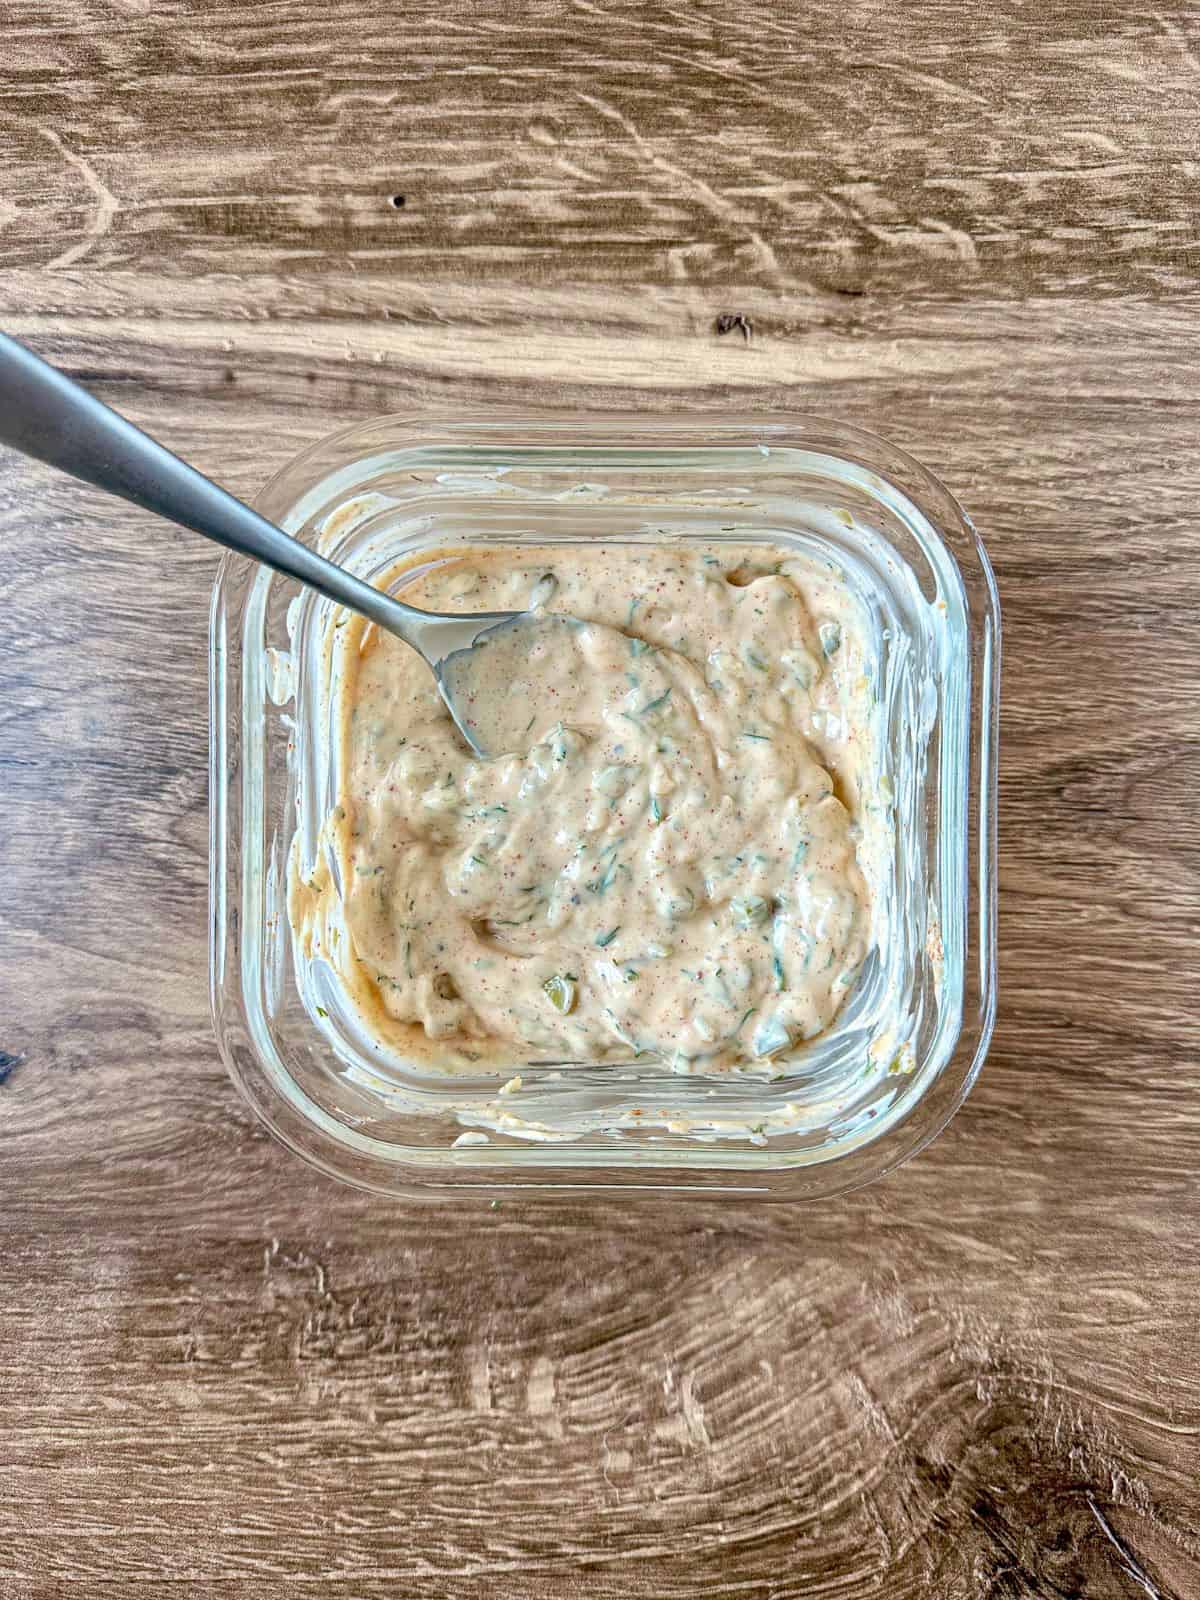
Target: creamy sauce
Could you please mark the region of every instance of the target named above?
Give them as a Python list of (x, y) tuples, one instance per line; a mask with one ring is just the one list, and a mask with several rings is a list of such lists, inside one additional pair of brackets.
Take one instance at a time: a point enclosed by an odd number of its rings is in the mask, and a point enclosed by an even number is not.
[(499, 728), (516, 752), (485, 761), (472, 756), (451, 722), (424, 663), (399, 641), (354, 618), (336, 633), (340, 791), (315, 869), (303, 876), (294, 848), (288, 910), (303, 952), (329, 961), (377, 1036), (402, 1047), (435, 1040), (444, 1053), (498, 1067), (536, 1061), (659, 1059), (682, 1071), (719, 1070), (747, 1061), (764, 1063), (831, 1026), (874, 940), (861, 815), (876, 756), (865, 625), (849, 590), (836, 571), (765, 545), (580, 545), (443, 551), (404, 588), (405, 599), (434, 610), (491, 611), (535, 606), (578, 622), (545, 630), (522, 662), (496, 660), (471, 709), (479, 726)]

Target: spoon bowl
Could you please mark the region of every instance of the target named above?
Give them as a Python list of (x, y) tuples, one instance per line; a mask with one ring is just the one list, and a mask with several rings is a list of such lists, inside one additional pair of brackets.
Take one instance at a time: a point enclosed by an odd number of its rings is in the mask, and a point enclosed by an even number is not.
[[(522, 753), (529, 747), (541, 712), (543, 723), (562, 720), (572, 687), (578, 687), (586, 666), (576, 650), (562, 647), (575, 642), (582, 625), (571, 616), (534, 610), (500, 616), (474, 635), (469, 646), (442, 658), (434, 669), (440, 692), (468, 743), (480, 754)], [(546, 682), (555, 683), (557, 714), (547, 711)], [(475, 623), (479, 618), (462, 618)]]

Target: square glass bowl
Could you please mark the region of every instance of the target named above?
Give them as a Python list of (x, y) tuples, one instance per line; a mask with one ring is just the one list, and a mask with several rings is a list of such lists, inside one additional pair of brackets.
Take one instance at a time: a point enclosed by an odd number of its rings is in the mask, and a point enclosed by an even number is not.
[(523, 1066), (519, 1102), (501, 1095), (497, 1076), (446, 1074), (380, 1052), (339, 999), (332, 972), (298, 954), (286, 914), (288, 855), (298, 829), (301, 860), (311, 863), (336, 782), (329, 695), (328, 602), (243, 557), (224, 558), (211, 610), (211, 985), (216, 1036), (231, 1075), (256, 1112), (282, 1142), (333, 1176), (376, 1191), (608, 1187), (800, 1198), (831, 1194), (877, 1177), (920, 1149), (943, 1128), (970, 1088), (986, 1053), (995, 1010), (995, 836), (999, 607), (990, 567), (972, 524), (948, 491), (910, 456), (859, 429), (803, 417), (657, 419), (610, 416), (433, 421), (396, 417), (343, 432), (306, 451), (268, 484), (256, 503), (265, 516), (365, 579), (379, 581), (445, 547), (594, 540), (642, 546), (692, 541), (770, 542), (835, 565), (862, 603), (871, 634), (879, 755), (876, 792), (892, 810), (876, 947), (831, 1031), (767, 1070), (689, 1076), (649, 1063)]

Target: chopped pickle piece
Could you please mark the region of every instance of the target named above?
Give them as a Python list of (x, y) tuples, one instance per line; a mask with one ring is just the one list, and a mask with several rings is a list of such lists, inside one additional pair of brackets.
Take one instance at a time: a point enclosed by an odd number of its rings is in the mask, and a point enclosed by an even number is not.
[(560, 1013), (566, 1015), (574, 1009), (577, 999), (577, 984), (572, 974), (555, 974), (543, 984), (543, 989), (552, 1006)]

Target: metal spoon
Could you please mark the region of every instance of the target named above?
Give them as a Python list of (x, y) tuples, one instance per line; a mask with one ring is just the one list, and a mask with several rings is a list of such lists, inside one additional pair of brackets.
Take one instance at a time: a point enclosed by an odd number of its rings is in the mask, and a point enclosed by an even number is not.
[[(0, 442), (40, 460), (278, 570), (394, 633), (423, 657), (458, 728), (477, 755), (498, 754), (510, 749), (516, 718), (506, 728), (479, 726), (472, 713), (483, 672), (491, 676), (502, 659), (507, 672), (568, 620), (535, 612), (433, 613), (406, 605), (355, 577), (280, 530), (20, 344), (0, 332)], [(519, 672), (510, 682), (509, 705), (521, 692)]]

